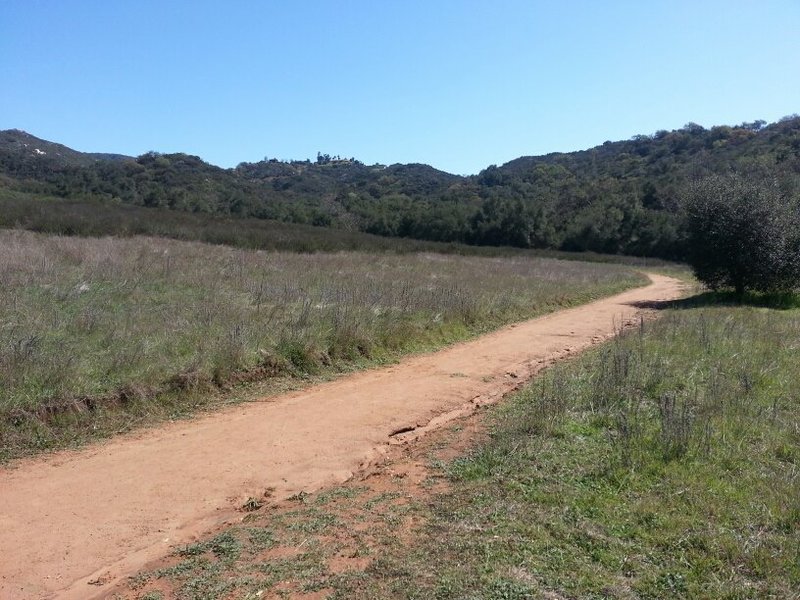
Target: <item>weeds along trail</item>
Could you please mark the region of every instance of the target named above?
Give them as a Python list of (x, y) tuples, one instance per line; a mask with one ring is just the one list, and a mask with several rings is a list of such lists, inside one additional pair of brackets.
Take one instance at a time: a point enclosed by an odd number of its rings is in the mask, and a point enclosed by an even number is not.
[[(392, 446), (380, 460), (341, 485), (287, 498), (264, 498), (262, 507), (151, 564), (108, 593), (114, 600), (319, 597), (361, 600), (380, 598), (697, 598), (796, 598), (799, 583), (800, 487), (798, 480), (800, 405), (798, 350), (800, 338), (800, 305), (771, 311), (745, 304), (710, 304), (702, 296), (674, 304), (675, 309), (571, 360), (553, 366), (494, 407), (454, 421), (411, 444)], [(757, 298), (774, 308), (781, 298)]]
[(343, 481), (376, 458), (399, 435), (410, 435), (440, 417), (500, 398), (549, 363), (609, 337), (624, 323), (639, 318), (648, 302), (674, 299), (682, 293), (682, 283), (669, 277), (652, 275), (648, 286), (512, 326), (432, 354), (414, 356), (389, 367), (364, 372), (267, 401), (236, 406), (222, 412), (121, 437), (87, 449), (20, 461), (14, 467), (0, 470), (0, 547), (0, 597), (33, 598), (57, 594), (61, 599), (103, 596), (103, 587), (87, 583), (111, 583), (217, 524), (242, 517), (237, 510), (251, 497), (260, 497), (269, 488), (279, 498)]
[(352, 252), (306, 254), (252, 251), (158, 238), (70, 238), (15, 231), (0, 232), (0, 461), (129, 430), (135, 424), (174, 418), (213, 401), (213, 392), (234, 382), (280, 375), (290, 377), (350, 370), (354, 363), (379, 364), (408, 352), (435, 348), (497, 327), (644, 283), (640, 275), (625, 267), (534, 258)]

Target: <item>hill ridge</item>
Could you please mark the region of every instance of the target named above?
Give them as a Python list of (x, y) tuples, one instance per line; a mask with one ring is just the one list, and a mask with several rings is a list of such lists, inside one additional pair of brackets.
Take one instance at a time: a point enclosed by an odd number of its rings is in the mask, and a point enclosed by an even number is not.
[(414, 238), (431, 241), (636, 255), (680, 259), (684, 252), (679, 220), (679, 200), (686, 183), (706, 175), (736, 170), (749, 176), (774, 179), (786, 195), (800, 195), (800, 117), (793, 115), (770, 124), (760, 121), (707, 129), (692, 123), (674, 131), (663, 130), (572, 152), (520, 157), (469, 176), (450, 174), (425, 164), (366, 165), (356, 159), (320, 154), (315, 161), (265, 159), (222, 169), (190, 154), (149, 152), (137, 157), (81, 153), (17, 130), (0, 131), (0, 184), (21, 191), (41, 192), (68, 198), (93, 198), (148, 207), (276, 220), (361, 231), (386, 236)]

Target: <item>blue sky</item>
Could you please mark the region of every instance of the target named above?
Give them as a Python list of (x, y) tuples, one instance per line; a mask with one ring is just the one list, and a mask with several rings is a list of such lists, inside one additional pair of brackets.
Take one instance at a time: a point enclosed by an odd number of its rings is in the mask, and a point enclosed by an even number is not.
[(266, 157), (312, 159), (320, 152), (357, 158), (368, 163), (424, 162), (450, 172), (468, 174), (521, 156), (575, 150), (658, 130), (678, 128), (691, 121), (707, 126), (763, 119), (771, 121), (800, 110), (800, 0), (587, 1), (449, 0), (292, 1), (4, 0), (0, 2), (0, 129), (17, 128), (83, 151), (105, 151), (137, 155), (147, 151), (186, 152), (225, 167)]

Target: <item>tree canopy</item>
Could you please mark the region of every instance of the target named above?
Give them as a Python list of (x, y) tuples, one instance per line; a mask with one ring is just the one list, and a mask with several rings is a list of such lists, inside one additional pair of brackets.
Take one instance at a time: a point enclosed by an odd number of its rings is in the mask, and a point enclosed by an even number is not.
[(758, 178), (746, 178), (733, 172), (729, 174), (709, 176), (690, 185), (685, 196), (685, 211), (687, 260), (692, 267), (698, 279), (713, 289), (732, 288), (741, 293), (747, 290), (766, 292), (791, 290), (800, 286), (800, 214), (796, 201), (783, 194), (776, 182)]

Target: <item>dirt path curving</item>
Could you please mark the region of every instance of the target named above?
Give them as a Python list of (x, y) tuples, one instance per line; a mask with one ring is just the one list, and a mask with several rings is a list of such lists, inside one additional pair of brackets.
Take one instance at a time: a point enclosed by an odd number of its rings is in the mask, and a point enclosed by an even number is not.
[(110, 584), (221, 523), (242, 517), (236, 510), (250, 497), (261, 497), (269, 487), (277, 498), (342, 482), (380, 456), (390, 444), (404, 442), (455, 417), (502, 397), (548, 364), (609, 337), (626, 322), (638, 319), (646, 303), (680, 297), (683, 287), (679, 280), (651, 274), (652, 284), (616, 296), (512, 326), (432, 354), (415, 356), (390, 367), (358, 373), (305, 390), (128, 435), (76, 452), (64, 452), (42, 458), (20, 461), (10, 468), (0, 468), (0, 599), (102, 597)]

